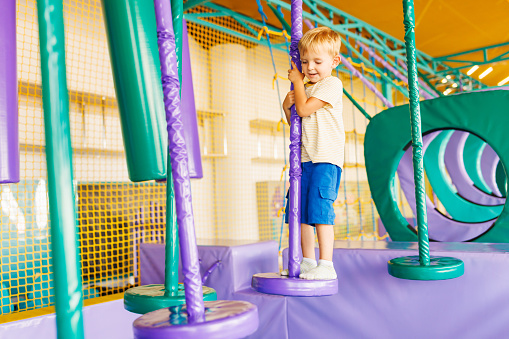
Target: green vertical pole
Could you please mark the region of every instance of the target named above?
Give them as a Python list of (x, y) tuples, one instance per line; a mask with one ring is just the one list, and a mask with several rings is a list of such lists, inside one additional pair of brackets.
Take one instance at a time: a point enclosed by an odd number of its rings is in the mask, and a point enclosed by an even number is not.
[(82, 309), (83, 298), (77, 247), (76, 224), (73, 185), (72, 156), (69, 115), (69, 105), (66, 78), (64, 29), (63, 16), (63, 2), (56, 0), (38, 0), (38, 12), (43, 102), (45, 125), (46, 155), (48, 174), (49, 202), (51, 221), (51, 250), (55, 288), (55, 299), (57, 330), (57, 336), (61, 339), (84, 339)]
[(393, 99), (393, 89), (392, 84), (384, 80), (382, 80), (382, 93), (387, 100), (388, 101), (392, 104), (394, 104)]
[(168, 152), (167, 165), (167, 197), (166, 202), (167, 206), (166, 217), (166, 230), (165, 253), (165, 296), (174, 296), (178, 295), (178, 276), (179, 254), (179, 249), (178, 228), (176, 216), (175, 196), (172, 173), (171, 158)]
[[(176, 216), (175, 199), (171, 162), (171, 157), (168, 152), (167, 171), (167, 193), (166, 232), (165, 255), (165, 295), (170, 296), (174, 296), (178, 294), (178, 270), (179, 252), (178, 229)], [(173, 26), (175, 37), (177, 60), (177, 64), (180, 84), (182, 84), (182, 61), (182, 36), (183, 14), (183, 4), (182, 0), (171, 0)], [(180, 93), (182, 87), (180, 85)]]
[[(177, 64), (180, 84), (182, 84), (182, 45), (183, 23), (183, 0), (171, 0), (171, 6), (173, 21), (173, 26), (175, 37), (176, 50), (177, 58)], [(180, 90), (183, 89), (181, 85)]]
[(418, 230), (419, 254), (419, 260), (422, 265), (426, 266), (430, 265), (429, 244), (427, 221), (426, 201), (425, 190), (423, 162), (423, 155), (419, 96), (418, 75), (416, 61), (415, 34), (415, 24), (414, 5), (413, 0), (403, 0), (406, 51), (408, 71), (409, 101), (411, 119), (413, 158), (416, 203)]

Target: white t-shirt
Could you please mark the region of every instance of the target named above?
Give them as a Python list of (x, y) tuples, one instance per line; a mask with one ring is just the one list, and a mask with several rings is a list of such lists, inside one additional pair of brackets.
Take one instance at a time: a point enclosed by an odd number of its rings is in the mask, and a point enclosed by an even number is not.
[(326, 105), (307, 117), (302, 118), (302, 134), (301, 161), (304, 162), (312, 161), (314, 163), (330, 163), (343, 168), (344, 162), (345, 134), (342, 111), (343, 107), (342, 99), (343, 95), (343, 85), (339, 78), (333, 76), (329, 76), (314, 84), (306, 83), (306, 94), (308, 98), (314, 97), (327, 103)]

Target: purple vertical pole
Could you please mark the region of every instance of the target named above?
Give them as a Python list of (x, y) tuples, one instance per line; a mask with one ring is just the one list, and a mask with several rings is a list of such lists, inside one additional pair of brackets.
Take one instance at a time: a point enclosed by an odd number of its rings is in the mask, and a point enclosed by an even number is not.
[[(299, 251), (298, 247), (300, 243), (301, 201), (301, 177), (302, 173), (301, 164), (301, 119), (297, 114), (295, 104), (291, 109), (290, 144), (290, 158), (289, 179), (290, 183), (289, 202), (289, 260), (288, 269), (290, 277), (299, 277), (300, 273), (300, 264)], [(292, 23), (291, 36), (290, 55), (299, 70), (301, 70), (300, 53), (299, 55), (298, 44), (302, 36), (302, 0), (291, 0), (291, 25)], [(295, 89), (292, 83), (291, 90)]]
[(183, 35), (182, 40), (183, 44), (182, 49), (182, 79), (181, 104), (182, 118), (185, 129), (184, 135), (189, 156), (189, 170), (191, 178), (202, 178), (203, 174), (198, 129), (192, 75), (189, 46), (186, 21), (183, 19)]
[(0, 184), (11, 183), (16, 183), (20, 181), (19, 160), (18, 119), (18, 100), (16, 44), (16, 1), (11, 0), (4, 2), (0, 14), (0, 114)]
[(193, 216), (191, 190), (189, 175), (188, 158), (185, 142), (180, 106), (180, 90), (175, 43), (175, 37), (172, 24), (171, 5), (169, 0), (154, 0), (156, 17), (164, 102), (166, 114), (172, 170), (175, 191), (177, 218), (177, 223), (179, 227), (179, 232), (182, 266), (182, 272), (184, 277), (185, 295), (189, 323), (204, 321), (204, 311), (203, 294)]

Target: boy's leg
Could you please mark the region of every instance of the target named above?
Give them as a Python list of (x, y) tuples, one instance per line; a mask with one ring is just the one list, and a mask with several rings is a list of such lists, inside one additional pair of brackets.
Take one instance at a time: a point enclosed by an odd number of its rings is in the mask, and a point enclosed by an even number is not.
[(318, 266), (304, 273), (301, 273), (300, 278), (311, 280), (329, 280), (336, 279), (337, 275), (334, 268), (332, 260), (333, 253), (334, 237), (334, 232), (333, 225), (320, 225), (316, 225), (319, 247), (320, 255), (320, 259), (318, 263)]
[(314, 227), (311, 226), (307, 224), (302, 223), (301, 226), (301, 242), (303, 257), (315, 260), (315, 238)]
[[(315, 257), (315, 239), (314, 228), (307, 224), (301, 224), (301, 243), (303, 256), (303, 260), (300, 264), (300, 273), (306, 273), (317, 266), (317, 263)], [(285, 269), (281, 273), (281, 275), (287, 276), (289, 271)]]
[(332, 261), (333, 250), (334, 244), (334, 230), (333, 225), (316, 225), (318, 241), (319, 245), (319, 259), (322, 260)]

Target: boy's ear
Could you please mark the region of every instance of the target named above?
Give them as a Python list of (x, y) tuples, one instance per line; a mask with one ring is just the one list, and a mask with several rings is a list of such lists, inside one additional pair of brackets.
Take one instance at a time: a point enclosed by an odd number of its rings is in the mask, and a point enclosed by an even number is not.
[(341, 62), (341, 57), (340, 55), (336, 55), (333, 60), (333, 65), (335, 69)]

